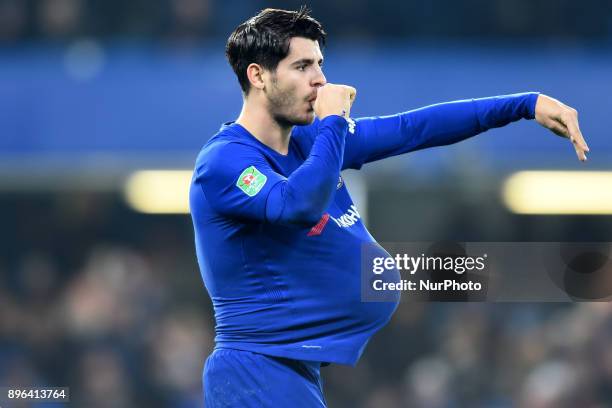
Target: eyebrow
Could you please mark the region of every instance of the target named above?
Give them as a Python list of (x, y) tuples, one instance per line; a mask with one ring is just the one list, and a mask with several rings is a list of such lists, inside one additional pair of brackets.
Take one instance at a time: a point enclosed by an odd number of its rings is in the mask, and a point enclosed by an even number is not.
[[(303, 64), (310, 65), (314, 64), (314, 59), (308, 58), (303, 58), (292, 63), (291, 65), (294, 66), (301, 65)], [(319, 64), (323, 63), (323, 58), (319, 59)]]

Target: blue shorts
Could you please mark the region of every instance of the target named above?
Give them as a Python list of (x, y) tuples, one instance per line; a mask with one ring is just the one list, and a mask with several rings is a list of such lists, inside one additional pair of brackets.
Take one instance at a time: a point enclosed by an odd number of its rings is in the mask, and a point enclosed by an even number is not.
[(323, 396), (320, 372), (321, 363), (268, 356), (247, 351), (228, 349), (215, 349), (206, 361), (203, 377), (205, 408), (264, 408), (268, 407), (273, 408), (293, 407), (298, 408), (325, 408), (326, 404)]

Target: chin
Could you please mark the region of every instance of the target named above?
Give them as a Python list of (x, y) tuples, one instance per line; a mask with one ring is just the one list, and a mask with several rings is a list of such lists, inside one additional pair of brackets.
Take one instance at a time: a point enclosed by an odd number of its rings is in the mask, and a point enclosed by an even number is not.
[(314, 112), (310, 112), (305, 115), (305, 116), (301, 117), (297, 117), (293, 119), (293, 125), (300, 126), (304, 126), (312, 124), (315, 118), (315, 116)]

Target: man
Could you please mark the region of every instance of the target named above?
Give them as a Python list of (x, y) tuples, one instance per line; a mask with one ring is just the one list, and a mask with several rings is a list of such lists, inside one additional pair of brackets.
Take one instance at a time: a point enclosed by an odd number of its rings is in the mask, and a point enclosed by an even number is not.
[[(579, 130), (576, 111), (547, 96), (529, 93), (446, 103), (386, 117), (349, 119), (350, 110), (357, 91), (350, 86), (327, 84), (322, 69), (325, 31), (304, 9), (298, 12), (267, 9), (237, 27), (228, 40), (226, 54), (243, 90), (243, 107), (237, 121), (224, 124), (202, 149), (196, 161), (190, 196), (197, 254), (202, 276), (214, 306), (216, 322), (216, 348), (206, 362), (203, 376), (207, 407), (325, 407), (319, 369), (324, 362), (355, 365), (371, 336), (388, 322), (398, 302), (361, 302), (360, 297), (360, 249), (363, 244), (377, 245), (364, 226), (339, 174), (345, 168), (359, 169), (363, 164), (419, 149), (449, 144), (523, 118), (534, 119), (554, 132), (570, 139), (580, 160), (585, 160), (588, 148)], [(379, 246), (380, 256), (388, 256)]]

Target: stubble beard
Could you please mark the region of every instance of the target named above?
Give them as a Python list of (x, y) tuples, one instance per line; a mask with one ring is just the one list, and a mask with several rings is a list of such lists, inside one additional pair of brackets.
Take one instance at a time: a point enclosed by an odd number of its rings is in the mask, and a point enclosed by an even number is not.
[(283, 128), (289, 128), (293, 126), (301, 126), (310, 124), (312, 121), (310, 117), (301, 117), (296, 114), (294, 110), (299, 101), (295, 94), (295, 88), (281, 89), (278, 85), (276, 78), (272, 78), (272, 88), (268, 95), (269, 111), (273, 119)]

